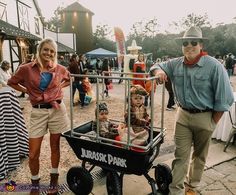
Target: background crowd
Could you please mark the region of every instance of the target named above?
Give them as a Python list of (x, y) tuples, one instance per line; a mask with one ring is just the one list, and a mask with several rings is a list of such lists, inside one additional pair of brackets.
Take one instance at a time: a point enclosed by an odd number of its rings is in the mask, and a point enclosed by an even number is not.
[[(67, 116), (61, 120), (60, 129), (57, 123), (53, 124), (45, 119), (44, 123), (37, 124), (44, 114), (45, 116), (52, 115), (59, 119), (59, 115), (66, 116), (66, 110), (62, 100), (63, 97), (61, 89), (69, 85), (69, 73), (81, 75), (73, 77), (72, 90), (73, 106), (79, 105), (82, 110), (88, 103), (88, 98), (92, 93), (92, 84), (94, 81), (88, 77), (89, 74), (98, 75), (110, 76), (112, 70), (124, 70), (125, 63), (124, 62), (119, 65), (117, 59), (108, 59), (110, 58), (96, 59), (95, 63), (91, 64), (92, 59), (86, 59), (85, 54), (73, 54), (68, 63), (64, 62), (63, 56), (57, 57), (57, 53), (55, 42), (50, 39), (45, 39), (40, 43), (36, 57), (32, 54), (27, 55), (24, 63), (20, 65), (15, 74), (10, 73), (10, 63), (6, 61), (1, 61), (0, 76), (0, 84), (4, 87), (8, 85), (22, 92), (19, 98), (24, 97), (28, 95), (35, 112), (42, 108), (55, 108), (55, 113), (48, 113), (34, 114), (38, 116), (37, 119), (31, 115), (30, 144), (30, 159), (29, 164), (32, 175), (31, 179), (33, 185), (37, 187), (40, 179), (39, 172), (39, 161), (41, 142), (49, 127), (51, 138), (51, 152), (52, 168), (50, 172), (52, 191), (57, 192), (56, 186), (58, 181), (58, 168), (60, 155), (59, 146), (59, 140), (60, 134), (65, 128)], [(189, 118), (184, 111), (198, 113), (212, 112), (214, 108), (213, 104), (209, 103), (211, 108), (204, 109), (192, 108), (188, 108), (181, 100), (181, 95), (175, 97), (174, 94), (180, 94), (173, 90), (173, 85), (178, 88), (173, 77), (171, 65), (174, 61), (178, 66), (178, 60), (170, 58), (164, 55), (163, 59), (158, 58), (155, 62), (151, 61), (150, 67), (146, 64), (148, 60), (146, 55), (139, 51), (141, 47), (133, 45), (130, 50), (129, 71), (136, 73), (148, 73), (156, 68), (160, 65), (168, 74), (160, 72), (166, 82), (166, 86), (169, 96), (169, 100), (166, 106), (166, 110), (170, 111), (175, 109), (176, 100), (184, 112), (177, 113), (180, 121), (176, 126), (176, 130), (180, 131), (182, 128), (181, 124), (184, 117)], [(190, 67), (200, 60), (200, 58), (208, 55), (202, 51), (203, 44), (201, 35), (195, 42), (185, 34), (180, 40), (182, 41), (182, 49), (185, 56), (183, 63)], [(236, 73), (236, 62), (234, 54), (230, 53), (223, 57), (216, 55), (214, 58), (218, 60), (220, 76), (224, 75), (224, 68), (227, 72), (228, 78)], [(178, 159), (189, 160), (189, 156), (185, 156), (180, 151), (176, 150), (176, 159), (173, 166), (174, 179), (170, 188), (173, 194), (178, 191), (183, 191), (183, 180), (185, 172), (181, 175), (178, 175), (176, 169), (180, 167)], [(207, 154), (211, 133), (208, 132), (204, 145), (204, 149), (195, 148), (196, 150), (204, 160), (200, 168), (202, 169)], [(194, 175), (194, 169), (190, 176), (193, 177), (193, 181), (189, 180), (188, 186), (194, 190), (201, 178), (201, 175)], [(187, 47), (197, 47), (199, 52), (194, 59), (187, 58)], [(110, 98), (109, 89), (112, 79), (104, 79), (105, 90), (102, 92), (105, 97)], [(146, 81), (134, 80), (131, 84), (140, 86), (146, 91), (148, 91)], [(144, 94), (145, 100), (142, 106), (144, 111), (148, 106), (148, 99), (150, 95), (150, 91)], [(230, 100), (226, 98), (226, 102), (222, 103), (224, 108), (219, 107), (219, 112), (222, 113), (228, 108)], [(215, 125), (221, 117), (217, 112), (213, 125), (209, 128), (213, 131)], [(193, 162), (192, 166), (200, 166), (198, 160), (199, 155), (195, 154), (197, 160)], [(35, 86), (30, 83), (26, 83), (30, 76), (35, 85), (40, 87), (35, 90)], [(143, 78), (147, 75), (137, 74), (133, 74), (133, 78)], [(57, 81), (52, 75), (55, 71), (59, 73)], [(79, 101), (75, 102), (75, 95), (77, 89), (79, 96)], [(43, 96), (46, 92), (48, 99), (34, 98)], [(211, 64), (216, 62), (211, 58), (207, 58)], [(62, 84), (54, 85), (59, 79)], [(176, 139), (176, 144), (183, 144)], [(192, 143), (189, 142), (188, 153)], [(200, 142), (196, 138), (193, 142)], [(175, 136), (182, 137), (181, 133)], [(52, 92), (58, 90), (57, 94)], [(196, 119), (201, 121), (201, 117)], [(217, 81), (218, 78), (213, 77)], [(196, 178), (196, 183), (193, 182)], [(208, 131), (210, 129), (203, 129)], [(36, 69), (40, 70), (40, 73)], [(186, 169), (186, 167), (181, 168)]]

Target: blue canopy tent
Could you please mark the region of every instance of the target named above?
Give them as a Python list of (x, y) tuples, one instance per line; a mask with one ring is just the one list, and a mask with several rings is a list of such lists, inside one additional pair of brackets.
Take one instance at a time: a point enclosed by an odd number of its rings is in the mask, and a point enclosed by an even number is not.
[(96, 49), (86, 53), (85, 54), (86, 57), (94, 58), (98, 58), (111, 57), (117, 57), (117, 54), (116, 53), (102, 48), (97, 48), (99, 49)]

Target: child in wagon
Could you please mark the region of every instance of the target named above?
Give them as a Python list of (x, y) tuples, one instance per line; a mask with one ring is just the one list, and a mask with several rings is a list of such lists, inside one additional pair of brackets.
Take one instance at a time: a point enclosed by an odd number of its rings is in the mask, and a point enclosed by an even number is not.
[[(140, 85), (132, 85), (130, 91), (131, 102), (130, 113), (130, 139), (132, 144), (139, 145), (143, 145), (147, 144), (147, 141), (149, 136), (149, 132), (150, 128), (149, 129), (150, 119), (146, 109), (144, 105), (144, 97), (148, 95), (147, 91)], [(127, 142), (128, 132), (128, 109), (125, 114), (125, 120), (126, 124), (120, 131), (119, 127), (119, 132), (120, 136), (119, 137), (120, 141), (122, 141)]]
[[(109, 121), (108, 116), (109, 113), (108, 108), (106, 103), (100, 103), (98, 106), (98, 117), (97, 114), (97, 108), (95, 111), (95, 115), (97, 120), (99, 120), (99, 134), (102, 138), (103, 137), (111, 139), (117, 139), (115, 138), (119, 135), (118, 130), (118, 125), (115, 124)], [(96, 131), (97, 127), (97, 122), (95, 121), (93, 125), (93, 130)]]

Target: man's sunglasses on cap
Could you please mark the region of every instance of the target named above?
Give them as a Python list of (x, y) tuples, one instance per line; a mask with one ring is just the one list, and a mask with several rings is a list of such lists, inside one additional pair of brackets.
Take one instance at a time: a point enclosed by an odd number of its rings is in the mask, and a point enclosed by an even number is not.
[(197, 46), (198, 45), (198, 41), (185, 41), (181, 44), (185, 47), (186, 47), (190, 44), (193, 46)]

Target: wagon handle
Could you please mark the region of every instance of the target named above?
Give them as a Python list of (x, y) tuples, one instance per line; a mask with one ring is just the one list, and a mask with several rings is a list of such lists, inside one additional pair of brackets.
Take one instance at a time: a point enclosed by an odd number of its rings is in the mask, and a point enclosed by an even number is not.
[(70, 132), (71, 135), (70, 136), (74, 135), (73, 134), (73, 103), (72, 90), (72, 86), (74, 77), (70, 76), (70, 113), (71, 121), (70, 119), (71, 132), (70, 130), (71, 134)]
[(165, 98), (165, 80), (162, 86), (162, 102), (161, 117), (161, 132), (165, 131), (164, 130), (164, 112)]
[(130, 119), (131, 115), (130, 117), (131, 112), (130, 107), (131, 109), (130, 103), (131, 105), (130, 94), (130, 80), (128, 80), (128, 138), (127, 136), (128, 150), (130, 147), (130, 143), (131, 145), (130, 140), (131, 142), (130, 137), (130, 131), (131, 127), (130, 126), (130, 121), (131, 123)]

